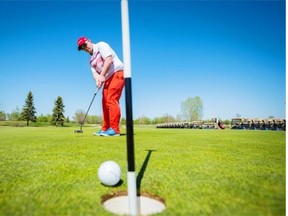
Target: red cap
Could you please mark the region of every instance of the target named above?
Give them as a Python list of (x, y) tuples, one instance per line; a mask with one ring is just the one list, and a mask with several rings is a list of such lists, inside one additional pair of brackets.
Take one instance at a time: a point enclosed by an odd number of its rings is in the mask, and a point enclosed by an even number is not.
[(80, 51), (81, 50), (81, 46), (88, 40), (90, 40), (86, 37), (80, 37), (77, 42), (78, 46), (78, 50)]

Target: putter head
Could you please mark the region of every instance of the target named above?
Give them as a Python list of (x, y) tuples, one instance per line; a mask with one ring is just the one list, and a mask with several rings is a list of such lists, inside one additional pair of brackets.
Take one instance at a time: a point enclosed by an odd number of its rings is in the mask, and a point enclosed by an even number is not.
[(74, 130), (74, 133), (83, 133), (83, 131), (81, 130)]

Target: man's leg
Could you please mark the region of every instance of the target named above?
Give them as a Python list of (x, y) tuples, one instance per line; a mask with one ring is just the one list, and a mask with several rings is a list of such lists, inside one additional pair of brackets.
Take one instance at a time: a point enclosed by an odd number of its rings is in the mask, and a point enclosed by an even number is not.
[(110, 83), (109, 84), (107, 96), (107, 102), (109, 109), (109, 114), (110, 126), (115, 132), (119, 134), (120, 132), (120, 127), (119, 129), (120, 123), (121, 113), (119, 101), (124, 87), (125, 82), (124, 79), (123, 71), (118, 71), (109, 79)]
[(109, 105), (107, 100), (108, 92), (108, 88), (109, 84), (107, 81), (107, 83), (105, 82), (102, 93), (102, 108), (103, 120), (102, 129), (100, 130), (107, 131), (105, 130), (109, 129), (110, 125), (109, 110)]

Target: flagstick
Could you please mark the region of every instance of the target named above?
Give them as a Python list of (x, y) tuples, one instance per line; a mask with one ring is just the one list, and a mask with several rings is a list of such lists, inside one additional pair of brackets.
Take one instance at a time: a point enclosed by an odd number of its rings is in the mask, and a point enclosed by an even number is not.
[(128, 190), (128, 197), (129, 215), (138, 215), (137, 198), (137, 194), (136, 179), (135, 170), (134, 147), (134, 138), (133, 125), (132, 106), (132, 102), (131, 79), (131, 65), (130, 46), (129, 23), (128, 0), (121, 0), (121, 8), (122, 30), (123, 57), (124, 65), (125, 90), (126, 106), (126, 120), (127, 140), (126, 138), (127, 146), (127, 150), (128, 170), (127, 174)]

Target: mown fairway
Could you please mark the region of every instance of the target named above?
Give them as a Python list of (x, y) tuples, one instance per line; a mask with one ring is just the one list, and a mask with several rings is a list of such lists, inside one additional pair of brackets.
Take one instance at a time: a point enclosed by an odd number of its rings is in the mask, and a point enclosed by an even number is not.
[[(166, 210), (159, 215), (179, 216), (202, 215), (285, 215), (285, 131), (260, 131), (169, 129), (157, 129), (153, 127), (145, 127), (135, 126), (134, 130), (136, 171), (139, 190), (160, 196), (165, 200)], [(118, 191), (126, 190), (127, 186), (126, 175), (126, 136), (114, 137), (95, 137), (91, 134), (100, 128), (84, 127), (84, 134), (74, 134), (72, 130), (80, 128), (67, 127), (63, 128), (47, 127), (5, 127), (1, 126), (0, 133), (0, 215), (40, 215), (110, 215), (101, 205), (101, 196)], [(107, 160), (114, 160), (121, 166), (123, 183), (116, 187), (105, 187), (98, 181), (97, 170), (101, 163)], [(121, 132), (125, 135), (125, 127)]]

